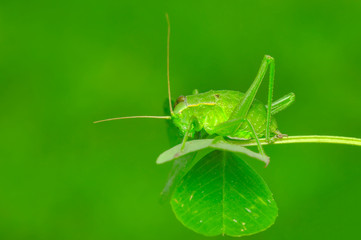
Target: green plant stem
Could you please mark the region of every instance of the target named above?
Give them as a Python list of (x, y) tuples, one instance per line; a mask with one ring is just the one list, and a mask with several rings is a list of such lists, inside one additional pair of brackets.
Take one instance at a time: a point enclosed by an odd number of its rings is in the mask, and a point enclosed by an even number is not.
[[(348, 137), (336, 136), (332, 136), (312, 135), (307, 135), (303, 136), (291, 136), (277, 139), (272, 143), (268, 143), (265, 138), (259, 139), (262, 145), (277, 144), (303, 143), (321, 143), (342, 144), (360, 146), (361, 146), (361, 139), (357, 138)], [(249, 141), (240, 142), (238, 141), (239, 145), (244, 146), (256, 146), (257, 144), (255, 140), (247, 140)], [(231, 142), (235, 143), (234, 141)]]

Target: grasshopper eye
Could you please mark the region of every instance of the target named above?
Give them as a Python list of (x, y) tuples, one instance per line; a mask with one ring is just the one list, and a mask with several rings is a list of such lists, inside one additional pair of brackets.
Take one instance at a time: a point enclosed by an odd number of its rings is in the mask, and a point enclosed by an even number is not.
[(183, 96), (179, 96), (176, 100), (176, 102), (174, 104), (174, 109), (179, 103), (184, 102), (185, 102), (185, 97)]

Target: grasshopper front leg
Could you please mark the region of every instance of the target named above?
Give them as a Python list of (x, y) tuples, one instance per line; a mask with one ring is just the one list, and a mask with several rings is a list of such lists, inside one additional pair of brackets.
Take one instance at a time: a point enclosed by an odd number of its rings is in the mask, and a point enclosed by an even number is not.
[(183, 151), (185, 147), (185, 145), (189, 137), (190, 132), (192, 131), (192, 127), (194, 127), (194, 126), (197, 122), (197, 118), (194, 116), (190, 118), (189, 124), (187, 128), (186, 132), (183, 138), (181, 147), (180, 151)]

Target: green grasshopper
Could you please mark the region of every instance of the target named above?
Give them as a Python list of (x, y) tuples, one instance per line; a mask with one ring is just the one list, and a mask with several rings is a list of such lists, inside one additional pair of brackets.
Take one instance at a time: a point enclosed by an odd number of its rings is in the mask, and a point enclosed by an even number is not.
[[(216, 143), (219, 139), (227, 138), (231, 140), (236, 140), (236, 143), (227, 141), (223, 149), (237, 146), (237, 151), (241, 152), (265, 162), (267, 167), (270, 158), (264, 152), (262, 145), (273, 143), (277, 144), (294, 143), (326, 143), (343, 144), (361, 146), (361, 139), (347, 137), (314, 135), (306, 136), (295, 136), (289, 137), (279, 131), (274, 115), (290, 106), (295, 100), (295, 93), (290, 93), (279, 99), (273, 102), (273, 95), (275, 68), (275, 60), (270, 56), (266, 55), (263, 59), (256, 77), (248, 90), (244, 93), (237, 91), (226, 90), (210, 91), (203, 93), (199, 93), (198, 90), (194, 90), (192, 95), (178, 97), (173, 107), (171, 98), (169, 66), (170, 24), (168, 14), (166, 14), (168, 27), (167, 42), (167, 71), (168, 97), (170, 116), (135, 116), (112, 118), (93, 122), (95, 123), (120, 119), (143, 118), (164, 119), (171, 120), (174, 125), (179, 129), (183, 139), (181, 144), (174, 147), (161, 154), (157, 161), (158, 164), (170, 161), (183, 155), (209, 147)], [(255, 99), (258, 90), (265, 76), (269, 70), (268, 101), (266, 105)], [(209, 135), (216, 136), (213, 141), (205, 140), (188, 141), (189, 138), (194, 138), (195, 133), (202, 133), (205, 132)], [(244, 146), (254, 146), (255, 144), (258, 148), (260, 154), (256, 153), (244, 148)], [(185, 150), (186, 145), (193, 146), (189, 149)], [(217, 147), (212, 146), (216, 148), (222, 148), (218, 143)]]
[[(295, 101), (295, 93), (290, 93), (272, 103), (275, 69), (274, 57), (265, 55), (255, 79), (247, 91), (244, 93), (237, 91), (226, 90), (210, 91), (203, 93), (199, 93), (198, 90), (194, 90), (192, 95), (178, 97), (173, 107), (171, 99), (170, 81), (169, 74), (169, 53), (170, 25), (168, 15), (166, 15), (168, 24), (167, 47), (167, 70), (168, 96), (170, 112), (170, 116), (135, 116), (114, 118), (97, 121), (94, 123), (105, 121), (134, 118), (143, 118), (166, 119), (171, 120), (180, 131), (183, 138), (181, 150), (183, 150), (188, 139), (194, 137), (195, 133), (203, 130), (210, 135), (215, 135), (238, 140), (255, 139), (260, 153), (265, 156), (263, 148), (259, 141), (259, 137), (265, 137), (268, 143), (284, 136), (278, 129), (274, 115), (287, 107)], [(268, 70), (269, 69), (268, 101), (266, 105), (255, 99), (258, 90)]]

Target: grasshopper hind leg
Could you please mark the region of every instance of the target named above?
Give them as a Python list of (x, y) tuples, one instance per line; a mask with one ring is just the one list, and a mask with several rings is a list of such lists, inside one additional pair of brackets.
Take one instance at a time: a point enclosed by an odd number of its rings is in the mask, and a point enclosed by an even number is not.
[(270, 56), (266, 55), (263, 59), (260, 67), (255, 79), (245, 94), (242, 100), (238, 104), (232, 112), (228, 121), (222, 123), (216, 126), (215, 130), (221, 134), (219, 135), (230, 135), (238, 130), (241, 122), (246, 120), (248, 112), (254, 100), (260, 86), (269, 68), (269, 76), (268, 97), (268, 101), (267, 105), (268, 107), (266, 115), (267, 122), (266, 123), (266, 138), (269, 143), (271, 141), (270, 136), (271, 114), (274, 80), (275, 66), (274, 59)]
[[(295, 94), (291, 92), (291, 93), (288, 94), (273, 102), (272, 101), (271, 110), (271, 114), (272, 116), (287, 108), (291, 105), (292, 105), (295, 100)], [(274, 142), (278, 139), (286, 138), (289, 136), (286, 134), (284, 134), (279, 131), (281, 130), (276, 129), (271, 132), (275, 135), (272, 138), (271, 136), (269, 143), (273, 143)], [(268, 108), (270, 106), (266, 105), (267, 111), (269, 111)]]

